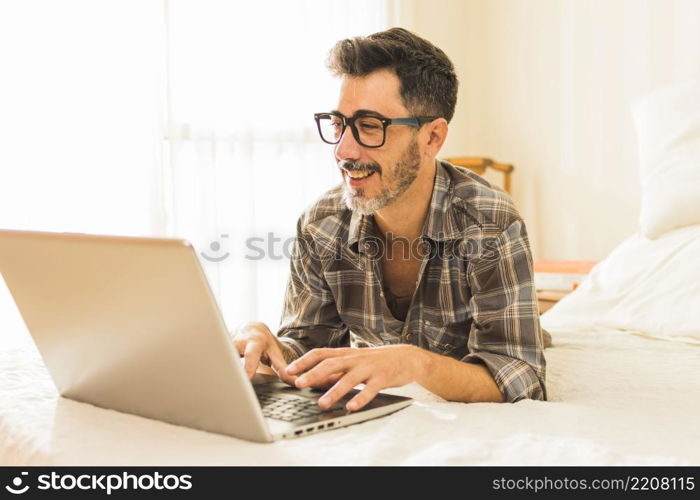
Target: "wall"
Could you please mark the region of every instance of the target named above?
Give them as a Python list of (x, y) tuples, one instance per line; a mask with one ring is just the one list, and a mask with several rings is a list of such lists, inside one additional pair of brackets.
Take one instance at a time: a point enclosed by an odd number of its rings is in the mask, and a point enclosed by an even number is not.
[(458, 107), (442, 156), (459, 155), (487, 156), (516, 165), (513, 196), (527, 222), (536, 258), (601, 259), (636, 229), (640, 194), (635, 136), (629, 104), (654, 88), (700, 73), (700, 0), (398, 0), (396, 23), (413, 30), (440, 46), (453, 59), (461, 81)]

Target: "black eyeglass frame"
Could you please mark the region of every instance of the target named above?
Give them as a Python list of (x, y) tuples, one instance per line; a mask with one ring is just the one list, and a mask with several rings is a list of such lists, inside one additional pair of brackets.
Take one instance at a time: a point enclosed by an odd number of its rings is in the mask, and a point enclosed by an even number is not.
[[(333, 145), (337, 144), (341, 141), (347, 127), (349, 125), (354, 138), (362, 146), (366, 148), (378, 148), (383, 146), (386, 141), (386, 129), (392, 125), (405, 125), (409, 126), (420, 127), (424, 124), (433, 121), (440, 117), (434, 116), (425, 116), (398, 118), (387, 118), (382, 116), (371, 114), (364, 114), (349, 118), (339, 113), (331, 112), (314, 113), (314, 118), (316, 122), (319, 134), (323, 142)], [(367, 145), (363, 143), (359, 136), (359, 132), (355, 125), (355, 121), (363, 118), (373, 118), (378, 120), (382, 123), (383, 129), (383, 137), (382, 142), (378, 145)], [(336, 117), (340, 119), (342, 124), (342, 129), (336, 141), (329, 141), (324, 138), (321, 128), (321, 118)]]

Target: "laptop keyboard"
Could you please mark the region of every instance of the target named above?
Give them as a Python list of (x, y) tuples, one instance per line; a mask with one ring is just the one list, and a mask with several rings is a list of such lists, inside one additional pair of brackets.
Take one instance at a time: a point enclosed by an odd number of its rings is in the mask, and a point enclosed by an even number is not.
[(258, 393), (258, 398), (262, 408), (262, 413), (266, 417), (290, 422), (303, 419), (317, 415), (336, 409), (336, 405), (326, 410), (320, 408), (316, 401), (305, 397), (288, 394), (280, 394)]

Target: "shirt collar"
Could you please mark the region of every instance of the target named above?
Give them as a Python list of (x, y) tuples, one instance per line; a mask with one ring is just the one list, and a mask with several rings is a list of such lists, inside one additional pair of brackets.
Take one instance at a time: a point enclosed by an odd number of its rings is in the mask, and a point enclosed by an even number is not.
[(454, 191), (453, 193), (454, 184), (446, 168), (442, 162), (436, 160), (436, 174), (428, 214), (425, 221), (423, 229), (423, 236), (435, 241), (443, 241), (460, 237), (461, 232), (455, 220), (452, 206)]

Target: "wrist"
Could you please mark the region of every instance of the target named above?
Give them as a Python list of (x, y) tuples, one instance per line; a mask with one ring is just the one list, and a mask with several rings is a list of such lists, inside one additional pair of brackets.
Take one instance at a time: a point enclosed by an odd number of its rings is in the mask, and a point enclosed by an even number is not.
[(432, 359), (430, 352), (417, 346), (410, 346), (412, 352), (414, 381), (421, 385), (425, 385), (425, 381), (428, 375), (431, 371)]
[(285, 342), (281, 341), (279, 338), (275, 338), (275, 342), (276, 341), (284, 359), (286, 364), (289, 364), (295, 360), (299, 357), (296, 351), (289, 345)]

